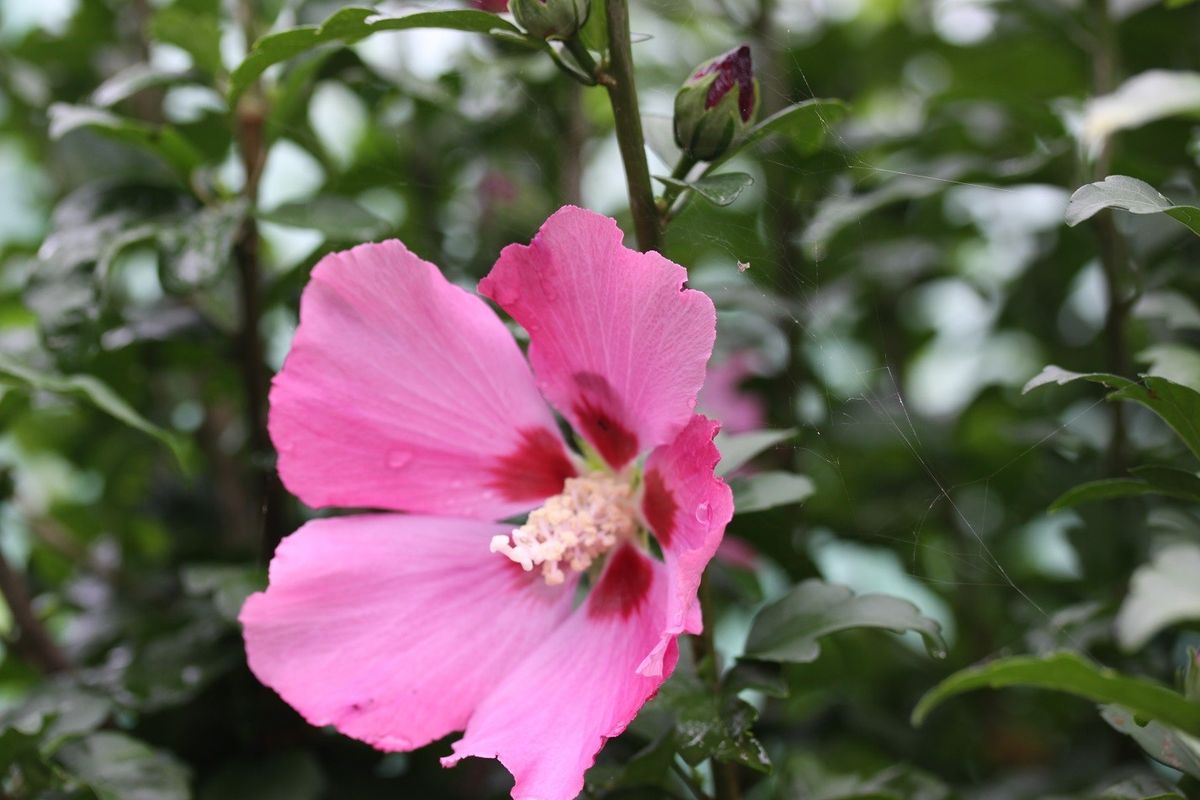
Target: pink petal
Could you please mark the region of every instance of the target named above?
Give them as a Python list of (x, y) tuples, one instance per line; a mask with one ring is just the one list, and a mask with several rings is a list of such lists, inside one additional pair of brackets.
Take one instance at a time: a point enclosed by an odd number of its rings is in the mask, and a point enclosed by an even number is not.
[(719, 429), (719, 423), (696, 414), (673, 442), (652, 452), (646, 462), (642, 506), (643, 517), (662, 547), (668, 579), (667, 623), (660, 643), (639, 668), (643, 674), (654, 675), (660, 670), (665, 649), (681, 632), (698, 633), (703, 629), (697, 596), (702, 573), (721, 543), (725, 528), (733, 514), (732, 492), (727, 484), (713, 473), (721, 455), (712, 440)]
[(549, 217), (529, 246), (506, 246), (491, 273), (479, 285), (480, 292), (496, 301), (530, 333), (529, 356), (543, 393), (615, 468), (620, 468), (640, 452), (671, 441), (687, 422), (704, 379), (704, 370), (715, 336), (715, 309), (704, 293), (681, 288), (687, 276), (685, 269), (654, 252), (642, 253), (623, 247), (621, 232), (612, 219), (568, 205)]
[(515, 563), (488, 551), (490, 536), (506, 531), (505, 526), (467, 520), (380, 514), (321, 519), (310, 522), (282, 542), (270, 566), (270, 588), (249, 598), (240, 613), (251, 671), (314, 725), (335, 725), (341, 732), (385, 750), (410, 750), (464, 728), (473, 710), (503, 676), (572, 612), (573, 586), (547, 587), (539, 575), (524, 573)]
[(540, 396), (522, 354), (502, 322), (481, 299), (447, 282), (435, 266), (416, 257), (400, 243), (393, 240), (327, 256), (316, 267), (301, 300), (300, 324), (291, 351), (271, 390), (270, 434), (279, 452), (279, 472), (286, 486), (309, 505), (382, 508), (499, 520), (528, 509), (561, 490), (563, 479), (576, 473), (549, 409)]
[(453, 745), (453, 755), (442, 760), (449, 767), (467, 756), (498, 758), (516, 779), (511, 797), (521, 800), (571, 800), (582, 790), (585, 774), (606, 740), (622, 732), (674, 668), (678, 652), (673, 643), (665, 650), (662, 674), (648, 678), (635, 672), (646, 653), (658, 643), (666, 610), (666, 582), (662, 567), (628, 544), (613, 552), (605, 571), (585, 604), (514, 671), (506, 674), (473, 715), (463, 738)]

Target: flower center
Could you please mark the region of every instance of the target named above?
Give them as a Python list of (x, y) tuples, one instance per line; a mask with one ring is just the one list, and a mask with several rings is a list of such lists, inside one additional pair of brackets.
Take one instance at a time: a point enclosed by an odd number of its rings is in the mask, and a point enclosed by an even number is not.
[(578, 572), (586, 571), (595, 560), (622, 539), (631, 537), (638, 529), (632, 501), (632, 488), (628, 482), (605, 472), (566, 479), (561, 493), (548, 499), (543, 506), (531, 512), (526, 523), (508, 535), (496, 535), (491, 540), (490, 551), (501, 553), (521, 566), (527, 572), (540, 565), (545, 582), (549, 585), (560, 585), (565, 579), (562, 564)]

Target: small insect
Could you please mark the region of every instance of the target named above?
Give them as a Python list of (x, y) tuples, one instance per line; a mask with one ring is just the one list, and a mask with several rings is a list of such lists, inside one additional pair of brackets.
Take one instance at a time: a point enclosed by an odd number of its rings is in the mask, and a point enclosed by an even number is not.
[(739, 273), (743, 273), (750, 268), (750, 263), (746, 262), (738, 261), (737, 266)]

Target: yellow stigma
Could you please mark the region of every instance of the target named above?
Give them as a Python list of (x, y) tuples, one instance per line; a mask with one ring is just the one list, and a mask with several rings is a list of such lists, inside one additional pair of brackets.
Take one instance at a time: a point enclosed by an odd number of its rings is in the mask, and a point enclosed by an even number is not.
[(593, 473), (585, 476), (567, 479), (561, 493), (548, 499), (542, 506), (530, 513), (527, 522), (508, 535), (496, 535), (491, 539), (490, 551), (501, 553), (528, 571), (539, 565), (547, 585), (560, 585), (565, 579), (562, 564), (577, 572), (586, 571), (596, 559), (622, 539), (632, 537), (637, 528), (630, 483), (606, 473)]

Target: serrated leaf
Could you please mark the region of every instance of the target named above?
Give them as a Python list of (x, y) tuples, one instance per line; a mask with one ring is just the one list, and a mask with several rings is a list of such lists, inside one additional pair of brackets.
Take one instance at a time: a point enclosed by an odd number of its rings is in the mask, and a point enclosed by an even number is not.
[(1142, 180), (1122, 175), (1111, 175), (1100, 181), (1082, 186), (1073, 193), (1068, 203), (1065, 215), (1068, 226), (1076, 226), (1105, 208), (1118, 208), (1137, 214), (1164, 213), (1182, 223), (1195, 233), (1200, 236), (1200, 208), (1188, 205), (1177, 205)]
[(1153, 412), (1171, 427), (1196, 457), (1200, 459), (1200, 393), (1187, 387), (1156, 376), (1146, 375), (1141, 384), (1119, 376), (1103, 373), (1075, 373), (1050, 364), (1026, 384), (1023, 393), (1052, 382), (1061, 385), (1077, 380), (1087, 380), (1114, 389), (1107, 397), (1111, 400), (1128, 400), (1139, 403)]
[(157, 439), (169, 447), (181, 464), (185, 463), (185, 451), (183, 443), (177, 436), (150, 422), (138, 413), (108, 385), (91, 375), (61, 375), (37, 371), (18, 362), (6, 354), (0, 353), (0, 378), (36, 390), (82, 397), (101, 410), (125, 424)]
[(256, 215), (260, 220), (288, 226), (317, 230), (331, 240), (356, 242), (372, 240), (384, 236), (391, 227), (390, 223), (365, 208), (353, 200), (342, 196), (326, 195), (302, 202), (285, 204), (269, 211), (259, 211)]
[(715, 439), (721, 458), (715, 470), (718, 475), (728, 475), (743, 466), (754, 457), (772, 447), (796, 436), (797, 430), (790, 429), (759, 430), (736, 434), (719, 433)]
[(1101, 708), (1102, 717), (1113, 728), (1133, 738), (1146, 753), (1159, 762), (1200, 779), (1200, 741), (1181, 733), (1173, 728), (1155, 721), (1140, 725), (1134, 715), (1127, 709), (1118, 705), (1106, 705)]
[(120, 733), (102, 731), (68, 743), (56, 752), (56, 758), (65, 769), (96, 792), (100, 800), (188, 800), (190, 796), (186, 768), (172, 756), (162, 751), (156, 750), (142, 742)]
[(1122, 604), (1115, 620), (1115, 632), (1121, 647), (1127, 651), (1137, 650), (1159, 631), (1174, 624), (1190, 620), (1200, 620), (1200, 546), (1182, 543), (1165, 547), (1154, 556), (1151, 562), (1138, 568), (1132, 576), (1129, 593)]
[(920, 726), (933, 709), (952, 697), (975, 689), (1018, 687), (1048, 689), (1074, 695), (1100, 704), (1109, 703), (1123, 705), (1139, 716), (1174, 726), (1191, 735), (1200, 734), (1200, 704), (1190, 702), (1179, 693), (1154, 682), (1125, 675), (1099, 665), (1076, 653), (1063, 651), (1042, 656), (1018, 656), (998, 659), (954, 673), (925, 694), (912, 712), (912, 724)]
[(214, 206), (210, 206), (185, 216), (176, 224), (162, 224), (155, 229), (155, 235), (160, 251), (160, 279), (169, 290), (186, 292), (211, 285), (217, 280), (231, 260), (235, 243), (245, 217), (246, 205), (243, 200)]
[(224, 70), (220, 49), (221, 33), (219, 19), (214, 15), (188, 9), (178, 3), (158, 10), (151, 21), (151, 32), (156, 39), (180, 48), (189, 54), (197, 68), (213, 76), (220, 75)]
[(267, 35), (257, 40), (244, 60), (231, 74), (229, 90), (230, 105), (234, 104), (241, 93), (269, 67), (322, 45), (333, 43), (353, 44), (376, 32), (424, 28), (439, 28), (481, 33), (503, 32), (523, 38), (523, 34), (509, 22), (493, 13), (469, 9), (446, 11), (419, 12), (400, 16), (388, 16), (373, 9), (352, 7), (339, 10), (319, 25), (309, 25)]
[(730, 484), (734, 494), (735, 513), (746, 513), (759, 511), (783, 505), (801, 503), (813, 494), (815, 487), (811, 480), (806, 476), (780, 471), (769, 471), (732, 480)]
[(667, 176), (652, 176), (657, 180), (666, 185), (685, 190), (690, 190), (717, 206), (727, 206), (733, 203), (744, 190), (755, 182), (753, 177), (745, 173), (736, 172), (704, 176), (692, 181), (686, 181)]
[(186, 181), (192, 170), (204, 161), (201, 153), (169, 125), (156, 125), (120, 116), (104, 109), (64, 103), (54, 103), (49, 110), (49, 133), (52, 139), (58, 139), (75, 130), (82, 129), (92, 129), (112, 138), (125, 142), (152, 153), (167, 163)]
[(921, 635), (931, 656), (944, 657), (946, 650), (939, 623), (921, 614), (918, 608), (907, 600), (882, 594), (857, 595), (847, 587), (811, 579), (802, 582), (781, 599), (764, 607), (754, 618), (746, 644), (746, 657), (764, 660), (799, 663), (813, 662), (820, 656), (819, 638), (853, 628), (877, 628), (899, 633), (914, 631)]
[(715, 694), (694, 676), (678, 672), (660, 690), (661, 703), (676, 714), (675, 741), (679, 754), (690, 764), (695, 765), (710, 757), (726, 762), (739, 764), (763, 772), (768, 772), (772, 765), (763, 747), (750, 729), (759, 714), (754, 707), (736, 697), (736, 693)]

